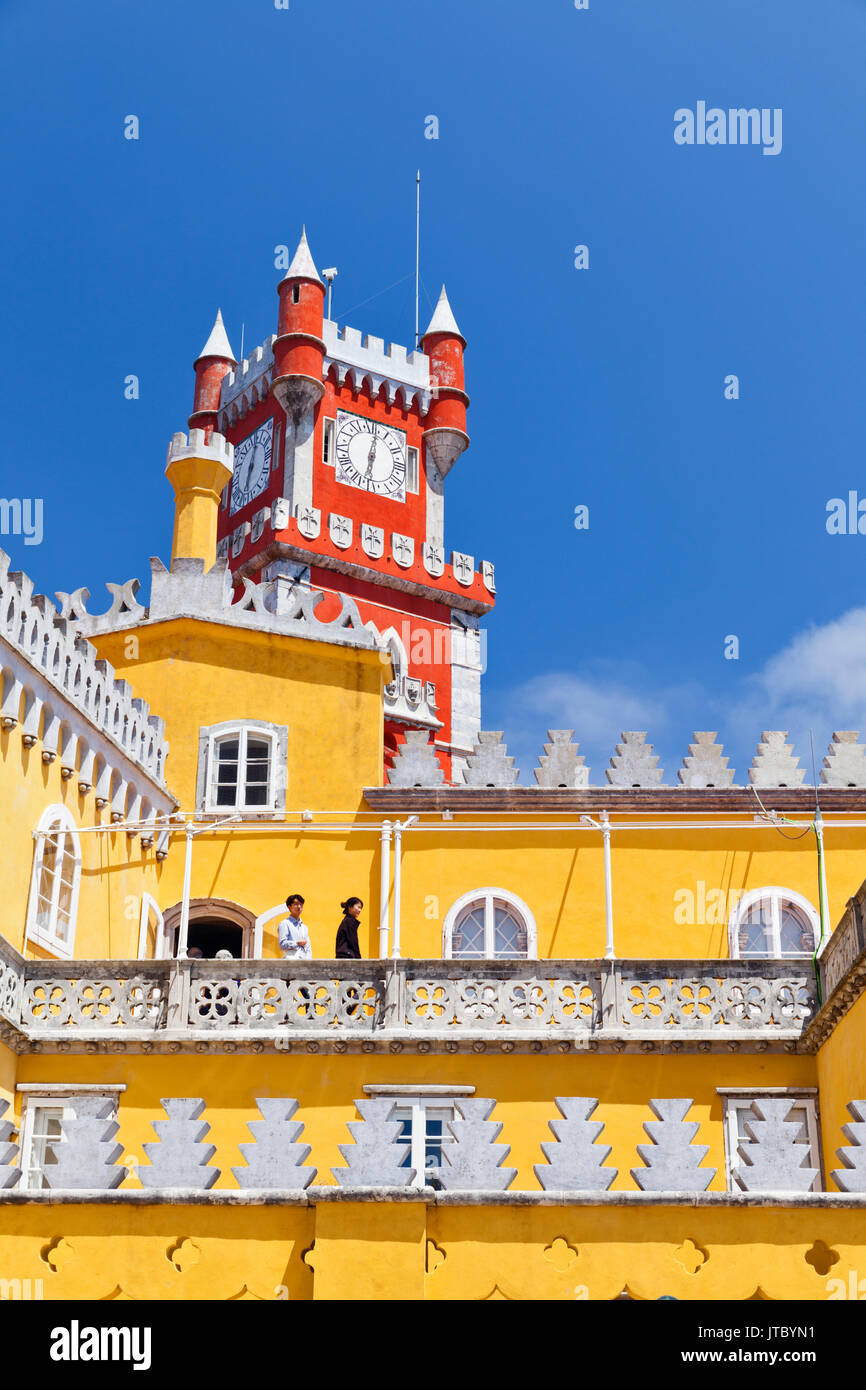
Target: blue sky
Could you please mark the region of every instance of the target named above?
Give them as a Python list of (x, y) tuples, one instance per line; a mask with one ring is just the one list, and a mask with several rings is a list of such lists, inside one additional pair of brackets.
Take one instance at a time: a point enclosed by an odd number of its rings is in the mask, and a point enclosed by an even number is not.
[[(4, 217), (0, 233), (5, 314), (0, 341), (5, 396), (2, 494), (45, 498), (45, 541), (0, 540), (44, 592), (88, 586), (100, 611), (105, 581), (147, 576), (147, 557), (170, 552), (171, 496), (163, 475), (165, 444), (191, 410), (192, 365), (220, 304), (236, 351), (244, 321), (247, 347), (275, 330), (277, 278), (272, 249), (306, 228), (319, 265), (338, 265), (333, 315), (359, 328), (407, 344), (412, 334), (412, 279), (414, 251), (414, 173), (423, 170), (422, 316), (444, 282), (466, 339), (472, 446), (448, 476), (446, 542), (496, 563), (499, 610), (490, 622), (484, 726), (503, 729), (527, 781), (548, 727), (573, 727), (598, 783), (622, 728), (647, 728), (671, 782), (694, 728), (717, 728), (739, 776), (745, 773), (762, 728), (790, 728), (805, 765), (811, 726), (819, 762), (833, 728), (866, 728), (866, 536), (828, 536), (826, 502), (863, 490), (866, 212), (862, 187), (864, 0), (594, 1), (582, 12), (571, 1), (295, 0), (282, 12), (269, 0), (91, 1), (85, 6), (3, 0), (1, 15)], [(703, 100), (711, 106), (783, 109), (783, 148), (774, 158), (753, 146), (677, 146), (673, 112)], [(141, 377), (140, 400), (123, 399), (126, 374)], [(122, 138), (127, 114), (140, 117), (140, 141)], [(589, 246), (589, 270), (574, 269), (574, 245)], [(589, 530), (574, 529), (575, 505), (590, 507)], [(426, 115), (439, 116), (439, 140), (424, 140)], [(727, 635), (739, 637), (740, 660), (723, 659)], [(727, 374), (739, 376), (740, 399), (724, 399)]]

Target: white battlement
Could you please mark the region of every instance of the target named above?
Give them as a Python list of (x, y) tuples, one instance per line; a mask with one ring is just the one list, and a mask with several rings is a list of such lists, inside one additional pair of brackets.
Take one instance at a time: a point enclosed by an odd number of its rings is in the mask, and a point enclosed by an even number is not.
[(244, 415), (249, 407), (268, 394), (273, 366), (273, 345), (276, 340), (276, 335), (271, 335), (263, 344), (258, 346), (232, 371), (223, 378), (221, 386), (220, 410), (224, 411), (234, 403), (241, 404), (238, 398), (247, 394), (248, 398), (243, 408), (239, 408), (239, 415)]
[(213, 432), (209, 441), (205, 443), (205, 434), (203, 429), (190, 429), (189, 438), (182, 432), (175, 432), (168, 446), (166, 467), (168, 468), (173, 462), (187, 458), (196, 458), (211, 459), (225, 463), (229, 469), (233, 469), (234, 447), (222, 434)]
[[(429, 409), (431, 386), (429, 357), (418, 350), (410, 351), (405, 347), (347, 326), (341, 329), (336, 321), (324, 320), (323, 338), (327, 352), (323, 366), (325, 375), (335, 366), (338, 384), (350, 376), (355, 391), (362, 389), (365, 379), (372, 394), (377, 394), (384, 383), (391, 404), (400, 394), (407, 410), (415, 398), (422, 413)], [(277, 335), (272, 335), (223, 378), (219, 406), (221, 428), (227, 428), (246, 416), (249, 410), (268, 395), (273, 377), (273, 346)]]
[[(26, 574), (10, 570), (10, 557), (0, 549), (0, 671), (4, 680), (0, 711), (5, 727), (14, 727), (22, 717), (37, 735), (44, 710), (43, 740), (46, 753), (55, 756), (64, 708), (72, 705), (83, 717), (80, 735), (93, 751), (100, 751), (92, 731), (99, 731), (162, 789), (167, 748), (164, 720), (151, 714), (146, 701), (134, 698), (130, 684), (116, 677), (111, 664), (98, 658), (96, 649), (65, 615), (61, 615), (45, 595), (33, 595), (33, 582)], [(115, 590), (126, 592), (129, 586), (114, 586)], [(67, 608), (73, 596), (63, 595)]]
[(325, 370), (336, 364), (339, 382), (351, 373), (355, 390), (359, 389), (366, 377), (374, 395), (385, 382), (391, 403), (400, 392), (407, 408), (416, 395), (423, 411), (427, 408), (431, 383), (429, 357), (417, 350), (408, 353), (405, 346), (393, 343), (385, 344), (385, 340), (348, 326), (341, 329), (335, 321), (324, 320), (323, 335), (327, 353)]

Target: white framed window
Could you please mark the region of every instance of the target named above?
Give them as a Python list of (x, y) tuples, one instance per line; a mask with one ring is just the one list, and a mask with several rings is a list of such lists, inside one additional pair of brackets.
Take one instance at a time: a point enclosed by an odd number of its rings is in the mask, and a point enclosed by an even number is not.
[(489, 887), (470, 891), (457, 900), (446, 915), (443, 934), (443, 956), (447, 959), (466, 959), (537, 958), (537, 933), (535, 921), (526, 903), (509, 891), (498, 888)]
[(249, 815), (274, 815), (285, 810), (287, 770), (288, 728), (257, 721), (241, 720), (200, 728), (197, 788), (197, 807), (204, 814), (222, 815), (240, 812)]
[(407, 460), (406, 491), (409, 493), (418, 493), (419, 489), (419, 450), (415, 447), (408, 446), (407, 449)]
[(454, 1141), (447, 1124), (455, 1118), (454, 1104), (441, 1099), (418, 1096), (398, 1103), (393, 1112), (393, 1118), (400, 1121), (402, 1126), (397, 1141), (406, 1151), (401, 1167), (416, 1170), (411, 1186), (430, 1186), (430, 1178), (437, 1179), (439, 1170), (444, 1163), (443, 1148)]
[[(746, 1127), (749, 1122), (757, 1118), (752, 1105), (753, 1100), (759, 1101), (762, 1095), (775, 1099), (780, 1098), (771, 1092), (754, 1092), (723, 1096), (727, 1185), (729, 1192), (745, 1191), (745, 1185), (740, 1179), (740, 1174), (747, 1167), (739, 1152), (740, 1145), (752, 1141)], [(818, 1169), (810, 1190), (821, 1191), (820, 1173), (821, 1164), (816, 1100), (812, 1094), (792, 1092), (789, 1096), (791, 1107), (787, 1121), (799, 1120), (799, 1127), (794, 1142), (803, 1148), (803, 1166)]]
[(336, 421), (331, 418), (326, 418), (323, 422), (322, 445), (322, 462), (327, 465), (333, 466), (335, 458), (334, 438)]
[(117, 1119), (119, 1093), (127, 1088), (124, 1084), (114, 1086), (90, 1089), (64, 1085), (42, 1087), (34, 1085), (18, 1086), (18, 1090), (23, 1092), (20, 1137), (20, 1189), (39, 1190), (49, 1187), (45, 1171), (57, 1163), (56, 1150), (64, 1141), (63, 1122), (85, 1115), (102, 1118), (108, 1123)]
[(80, 839), (70, 812), (61, 804), (48, 807), (40, 819), (36, 832), (36, 843), (28, 908), (27, 938), (57, 956), (70, 959), (73, 953), (82, 864)]
[(731, 959), (778, 959), (810, 957), (814, 953), (820, 934), (820, 925), (817, 911), (805, 897), (785, 887), (771, 886), (750, 891), (742, 896), (731, 915), (729, 926), (729, 945)]
[(415, 1087), (404, 1085), (363, 1086), (365, 1094), (394, 1100), (395, 1106), (390, 1116), (402, 1125), (396, 1141), (405, 1151), (400, 1167), (416, 1172), (410, 1184), (413, 1188), (439, 1184), (439, 1171), (445, 1162), (444, 1150), (455, 1141), (448, 1124), (459, 1117), (455, 1104), (461, 1097), (475, 1094), (475, 1086), (422, 1085)]

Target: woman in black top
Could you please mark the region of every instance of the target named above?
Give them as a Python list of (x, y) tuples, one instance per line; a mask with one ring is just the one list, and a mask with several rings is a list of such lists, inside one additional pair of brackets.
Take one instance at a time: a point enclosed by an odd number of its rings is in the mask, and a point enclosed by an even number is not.
[(346, 958), (361, 959), (361, 954), (358, 942), (358, 930), (360, 913), (363, 907), (363, 901), (357, 897), (351, 897), (341, 904), (344, 916), (337, 933), (335, 954), (337, 958)]

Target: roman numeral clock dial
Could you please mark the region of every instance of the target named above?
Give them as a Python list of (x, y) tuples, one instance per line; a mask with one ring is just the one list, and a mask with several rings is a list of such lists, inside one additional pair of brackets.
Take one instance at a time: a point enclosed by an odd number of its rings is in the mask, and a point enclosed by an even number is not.
[(273, 444), (273, 418), (269, 418), (250, 435), (235, 446), (234, 463), (231, 490), (231, 514), (235, 513), (265, 490), (269, 476)]
[(336, 481), (405, 502), (406, 472), (406, 433), (385, 424), (343, 411), (338, 411), (336, 427), (335, 470)]

